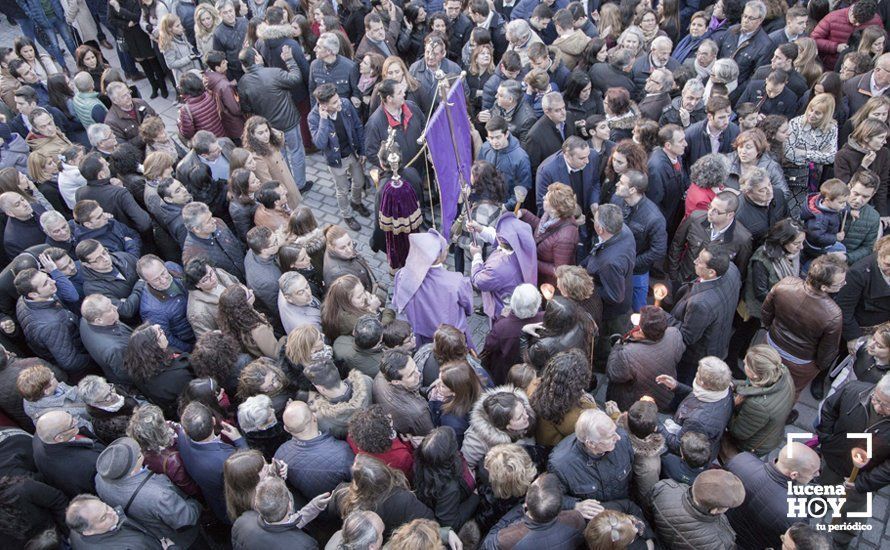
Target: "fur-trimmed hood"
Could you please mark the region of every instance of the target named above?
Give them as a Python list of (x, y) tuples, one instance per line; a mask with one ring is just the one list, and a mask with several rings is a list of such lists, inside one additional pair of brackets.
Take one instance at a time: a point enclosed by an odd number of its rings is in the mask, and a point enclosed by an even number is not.
[(613, 118), (606, 119), (610, 129), (623, 129), (625, 130), (632, 129), (640, 116), (639, 110), (635, 102), (631, 102), (630, 110), (626, 113)]
[(308, 233), (295, 239), (293, 243), (298, 245), (306, 249), (307, 254), (311, 255), (325, 249), (325, 238), (321, 228), (316, 228)]
[(618, 426), (626, 431), (636, 456), (643, 458), (654, 457), (660, 456), (666, 452), (665, 440), (663, 435), (657, 432), (650, 434), (646, 437), (641, 439), (633, 434), (628, 430), (626, 416), (622, 415), (618, 422)]
[(486, 398), (491, 395), (502, 393), (513, 393), (523, 403), (529, 417), (529, 427), (525, 435), (534, 434), (536, 417), (527, 396), (522, 390), (511, 385), (503, 385), (485, 391), (473, 407), (470, 417), (470, 425), (465, 437), (465, 447), (469, 438), (478, 439), (487, 449), (499, 444), (515, 442), (513, 438), (509, 433), (494, 426), (485, 410), (483, 405)]
[(257, 37), (260, 39), (265, 41), (278, 39), (293, 38), (294, 34), (293, 28), (289, 24), (271, 25), (262, 22), (257, 29)]
[(372, 401), (372, 395), (371, 391), (372, 383), (371, 379), (356, 370), (352, 370), (345, 379), (350, 384), (352, 392), (350, 399), (336, 403), (332, 403), (315, 391), (310, 391), (307, 402), (310, 407), (317, 415), (320, 429), (330, 432), (334, 437), (345, 439), (348, 422), (356, 411), (363, 409), (370, 405)]

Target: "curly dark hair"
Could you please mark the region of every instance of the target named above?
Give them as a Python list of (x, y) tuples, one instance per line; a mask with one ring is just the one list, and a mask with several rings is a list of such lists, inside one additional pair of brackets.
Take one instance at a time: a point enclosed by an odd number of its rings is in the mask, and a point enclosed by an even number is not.
[(414, 484), (416, 496), (431, 508), (435, 510), (437, 501), (447, 485), (453, 481), (463, 482), (462, 469), (462, 461), (454, 431), (448, 427), (438, 427), (425, 436), (420, 445), (414, 452)]
[(198, 338), (194, 348), (190, 355), (190, 364), (193, 371), (198, 377), (212, 378), (222, 385), (226, 383), (237, 362), (241, 347), (238, 341), (231, 336), (219, 330), (213, 330), (202, 335)]
[(266, 318), (248, 303), (248, 297), (246, 289), (240, 285), (233, 285), (223, 291), (219, 298), (217, 320), (221, 331), (234, 337), (240, 342), (250, 337), (250, 332), (259, 325), (267, 323)]
[(549, 360), (544, 369), (540, 384), (531, 397), (530, 404), (539, 417), (547, 420), (555, 424), (561, 423), (567, 413), (579, 404), (580, 399), (590, 382), (591, 374), (586, 356), (579, 349), (570, 349), (556, 354)]
[(476, 160), (471, 167), (472, 189), (473, 200), (487, 200), (500, 204), (506, 200), (506, 186), (500, 173), (492, 163), (484, 160)]
[[(271, 126), (266, 118), (259, 116), (253, 116), (246, 121), (242, 137), (242, 142), (246, 149), (262, 157), (268, 156), (282, 147), (283, 143), (282, 139)], [(264, 144), (260, 142), (253, 135), (257, 128), (264, 124), (267, 125), (270, 131), (270, 140), (269, 144)]]
[(0, 478), (0, 532), (17, 539), (29, 531), (29, 522), (25, 517), (25, 510), (18, 505), (22, 489), (21, 486), (24, 480), (24, 476), (4, 476)]
[(127, 373), (137, 382), (146, 382), (162, 371), (169, 363), (171, 356), (169, 349), (162, 349), (158, 343), (157, 336), (153, 324), (145, 323), (135, 329), (129, 339), (127, 348), (124, 355), (124, 367)]
[(135, 174), (139, 173), (139, 165), (143, 160), (142, 154), (139, 149), (128, 143), (122, 143), (117, 146), (110, 156), (109, 162), (111, 173), (116, 176)]
[[(277, 363), (271, 359), (262, 357), (253, 361), (243, 368), (239, 376), (237, 394), (237, 398), (241, 401), (258, 394), (263, 393), (267, 395), (271, 398), (288, 391), (290, 388), (290, 382), (283, 370), (279, 367)], [(278, 387), (264, 392), (262, 388), (266, 375), (271, 372), (274, 373)]]
[(380, 405), (372, 405), (366, 409), (357, 411), (350, 420), (348, 426), (348, 435), (360, 450), (373, 454), (379, 454), (391, 449), (393, 429), (391, 418)]

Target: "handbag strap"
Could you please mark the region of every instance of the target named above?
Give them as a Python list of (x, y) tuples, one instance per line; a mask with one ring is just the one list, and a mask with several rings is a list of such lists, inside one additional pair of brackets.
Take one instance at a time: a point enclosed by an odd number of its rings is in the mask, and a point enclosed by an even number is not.
[(126, 504), (123, 509), (125, 515), (127, 514), (130, 507), (138, 494), (144, 486), (151, 478), (154, 474), (154, 472), (149, 471), (147, 476), (145, 478), (139, 485), (131, 496)]

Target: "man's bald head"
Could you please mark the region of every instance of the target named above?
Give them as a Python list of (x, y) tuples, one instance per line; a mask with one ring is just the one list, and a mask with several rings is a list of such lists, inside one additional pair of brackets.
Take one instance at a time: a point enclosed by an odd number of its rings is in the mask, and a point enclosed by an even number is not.
[(312, 432), (317, 431), (317, 422), (312, 412), (307, 404), (301, 401), (293, 401), (287, 405), (283, 415), (284, 426), (286, 431), (295, 437), (297, 437), (308, 432)]
[(796, 482), (798, 484), (803, 485), (807, 484), (818, 475), (821, 464), (821, 460), (817, 452), (808, 446), (798, 442), (792, 442), (782, 448), (777, 459), (776, 466), (779, 471)]
[(68, 441), (77, 434), (77, 426), (75, 421), (71, 415), (67, 412), (59, 410), (54, 410), (43, 414), (38, 420), (36, 424), (36, 434), (39, 439), (45, 443), (50, 444), (60, 443)]

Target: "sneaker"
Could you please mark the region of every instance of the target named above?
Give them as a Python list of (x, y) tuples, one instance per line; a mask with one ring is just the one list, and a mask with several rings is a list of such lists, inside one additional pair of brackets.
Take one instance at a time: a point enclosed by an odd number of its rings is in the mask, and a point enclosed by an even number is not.
[(114, 49), (113, 45), (106, 39), (104, 39), (99, 42), (101, 47), (105, 49), (110, 49), (108, 50)]
[(361, 225), (352, 217), (347, 217), (343, 219), (345, 220), (344, 221), (349, 228), (354, 231), (360, 231), (361, 227)]
[(306, 194), (311, 190), (315, 183), (313, 180), (307, 180), (306, 183), (300, 190), (301, 195)]
[(358, 203), (351, 203), (352, 209), (361, 216), (366, 217), (371, 217), (371, 212), (360, 202)]

